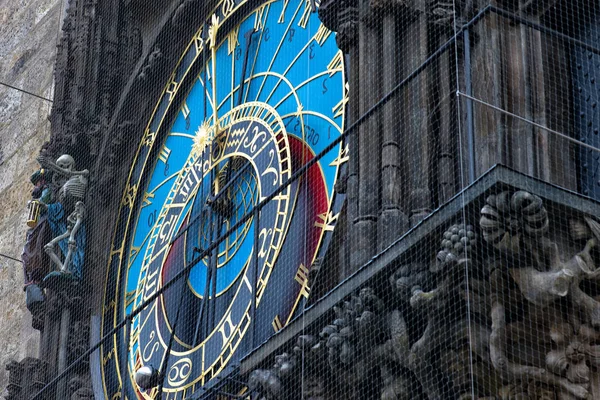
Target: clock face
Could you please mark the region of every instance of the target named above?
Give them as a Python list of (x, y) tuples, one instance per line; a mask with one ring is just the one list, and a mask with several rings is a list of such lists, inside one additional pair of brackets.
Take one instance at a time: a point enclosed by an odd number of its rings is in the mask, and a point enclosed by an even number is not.
[[(204, 385), (288, 323), (302, 307), (309, 294), (308, 275), (313, 261), (324, 253), (344, 198), (334, 194), (334, 185), (349, 152), (344, 143), (334, 148), (291, 184), (280, 189), (287, 180), (342, 133), (347, 96), (342, 55), (336, 47), (334, 35), (322, 25), (308, 0), (259, 2), (223, 1), (199, 28), (170, 79), (142, 138), (122, 200), (106, 282), (102, 335), (110, 333), (126, 315), (141, 309), (132, 319), (129, 341), (122, 328), (101, 350), (106, 398), (114, 398), (124, 385), (129, 398), (154, 398), (156, 389), (144, 391), (133, 380), (134, 373), (144, 365), (165, 371), (163, 396), (171, 400), (201, 393)], [(158, 290), (174, 279), (170, 287), (157, 297)]]

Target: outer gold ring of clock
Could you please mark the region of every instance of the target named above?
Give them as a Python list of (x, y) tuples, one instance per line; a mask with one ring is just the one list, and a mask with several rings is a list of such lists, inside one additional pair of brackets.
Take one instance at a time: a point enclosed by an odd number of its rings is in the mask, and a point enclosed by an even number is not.
[[(262, 125), (268, 127), (271, 136), (262, 148), (253, 154), (257, 155), (263, 151), (269, 142), (282, 143), (285, 145), (276, 145), (278, 161), (276, 165), (282, 166), (285, 162), (288, 167), (280, 172), (278, 184), (273, 186), (279, 187), (284, 181), (284, 177), (288, 179), (291, 175), (291, 164), (289, 144), (283, 122), (274, 109), (269, 105), (258, 102), (249, 102), (230, 111), (221, 118), (221, 126), (230, 127), (237, 122), (248, 121), (258, 122)], [(274, 233), (265, 246), (269, 251), (264, 258), (263, 265), (259, 273), (256, 292), (260, 294), (255, 301), (258, 307), (274, 265), (286, 235), (290, 220), (288, 212), (291, 187), (282, 193), (287, 195), (277, 199), (278, 209), (274, 226), (279, 226), (279, 220), (282, 220), (281, 224), (282, 228), (278, 235)], [(243, 338), (250, 323), (249, 316), (249, 302), (241, 321), (230, 334), (230, 338), (238, 340), (232, 345), (232, 340), (222, 347), (229, 352), (228, 357), (221, 362), (221, 367), (216, 371), (211, 371), (219, 359), (214, 360), (208, 368), (203, 368), (203, 374), (187, 385), (175, 388), (165, 388), (165, 391), (179, 391), (196, 384), (199, 380), (203, 382), (210, 371), (214, 377), (226, 366), (228, 361)], [(227, 310), (222, 318), (207, 338), (193, 349), (183, 352), (175, 352), (171, 351), (171, 355), (183, 356), (198, 352), (211, 337), (217, 333), (220, 326), (224, 324), (226, 317), (229, 313), (240, 290), (240, 286)], [(247, 153), (234, 151), (219, 159), (213, 161), (215, 165), (232, 156), (239, 156), (244, 157), (252, 163), (256, 172), (260, 175), (257, 166)], [(154, 316), (157, 337), (163, 348), (167, 347), (156, 322), (156, 316)], [(230, 145), (239, 147), (245, 144), (243, 140), (236, 144), (227, 139), (226, 146)], [(154, 253), (154, 243), (146, 249), (145, 257)], [(152, 311), (145, 316), (152, 319), (152, 314), (158, 312), (157, 307), (149, 306)], [(152, 231), (160, 232), (161, 224), (157, 223)], [(161, 268), (163, 267), (168, 251), (164, 251)], [(196, 156), (191, 154), (182, 171), (186, 169), (188, 162)], [(263, 193), (261, 182), (257, 181), (259, 193)], [(138, 340), (138, 352), (144, 347)], [(171, 192), (178, 192), (180, 188), (175, 186)], [(136, 298), (139, 298), (140, 293), (136, 293)], [(250, 110), (249, 114), (245, 114), (246, 110)], [(161, 295), (161, 302), (165, 301)], [(172, 197), (170, 192), (167, 198)], [(244, 273), (248, 273), (247, 267)], [(134, 372), (130, 370), (130, 375)]]

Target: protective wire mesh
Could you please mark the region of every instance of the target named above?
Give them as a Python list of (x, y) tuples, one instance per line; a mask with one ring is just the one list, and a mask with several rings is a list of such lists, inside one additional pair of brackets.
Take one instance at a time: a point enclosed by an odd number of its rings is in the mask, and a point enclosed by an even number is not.
[[(38, 158), (42, 169), (32, 176), (31, 229), (24, 251), (28, 304), (42, 331), (41, 365), (13, 367), (11, 398), (199, 399), (204, 398), (295, 399), (591, 399), (600, 396), (598, 363), (599, 315), (596, 266), (600, 185), (596, 75), (600, 78), (600, 11), (596, 3), (584, 1), (311, 1), (307, 0), (175, 2), (164, 10), (131, 2), (121, 6), (72, 0), (59, 51), (53, 117), (54, 138)], [(147, 28), (166, 14), (159, 33)], [(22, 382), (26, 377), (37, 382), (31, 393)], [(111, 32), (111, 17), (121, 24)]]

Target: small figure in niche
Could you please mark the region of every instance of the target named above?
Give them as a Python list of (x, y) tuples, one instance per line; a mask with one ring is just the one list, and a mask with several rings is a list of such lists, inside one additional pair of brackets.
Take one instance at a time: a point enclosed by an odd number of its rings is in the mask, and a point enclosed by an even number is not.
[(26, 293), (26, 305), (31, 312), (35, 312), (44, 302), (44, 297), (41, 289), (39, 285), (50, 270), (50, 261), (48, 256), (43, 250), (43, 245), (52, 239), (52, 232), (47, 220), (46, 215), (42, 213), (43, 209), (42, 203), (45, 204), (52, 202), (52, 191), (50, 183), (52, 179), (52, 173), (44, 169), (40, 169), (31, 175), (30, 180), (34, 187), (32, 194), (32, 199), (28, 203), (28, 215), (27, 224), (29, 228), (26, 235), (26, 241), (21, 256), (23, 262), (24, 280), (24, 289)]
[[(82, 269), (84, 261), (85, 240), (86, 236), (84, 222), (86, 211), (83, 201), (87, 190), (89, 170), (76, 171), (75, 167), (75, 160), (69, 155), (61, 155), (55, 163), (42, 156), (38, 158), (39, 164), (55, 173), (52, 180), (57, 201), (47, 204), (41, 203), (46, 215), (53, 234), (54, 238), (44, 246), (44, 250), (48, 255), (53, 263), (58, 267), (59, 271), (50, 272), (44, 279), (46, 286), (52, 286), (56, 280), (71, 279), (81, 280), (82, 276)], [(57, 254), (56, 245), (60, 248), (63, 259)]]

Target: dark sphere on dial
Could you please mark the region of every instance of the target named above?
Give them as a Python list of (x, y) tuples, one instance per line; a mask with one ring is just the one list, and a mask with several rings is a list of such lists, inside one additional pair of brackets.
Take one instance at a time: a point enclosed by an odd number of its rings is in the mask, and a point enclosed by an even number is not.
[(151, 388), (157, 386), (159, 378), (159, 371), (151, 365), (149, 366), (144, 366), (138, 369), (135, 374), (135, 380), (137, 384), (141, 389), (146, 390)]

